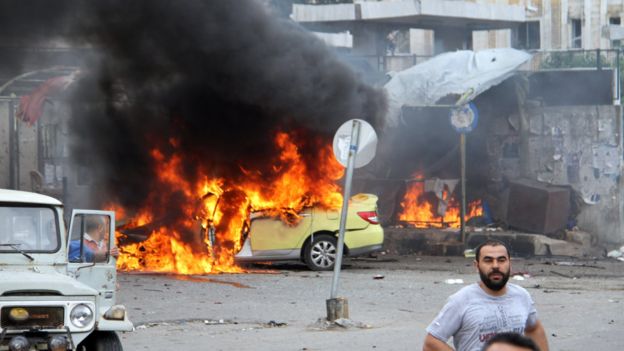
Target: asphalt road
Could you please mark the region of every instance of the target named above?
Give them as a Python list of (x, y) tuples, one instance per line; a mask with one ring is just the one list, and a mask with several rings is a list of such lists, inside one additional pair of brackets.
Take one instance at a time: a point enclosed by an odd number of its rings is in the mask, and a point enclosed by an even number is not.
[[(376, 259), (347, 260), (340, 277), (339, 295), (348, 298), (351, 326), (329, 328), (318, 320), (326, 317), (325, 302), (330, 293), (332, 272), (312, 272), (298, 264), (250, 265), (251, 273), (183, 277), (153, 274), (119, 273), (119, 302), (125, 304), (137, 330), (121, 335), (125, 350), (169, 351), (174, 350), (420, 350), (425, 336), (425, 329), (449, 296), (461, 287), (478, 279), (469, 258), (457, 257), (381, 256)], [(545, 258), (541, 259), (513, 259), (513, 272), (529, 274), (524, 280), (509, 280), (528, 289), (536, 303), (539, 316), (545, 326), (552, 350), (617, 350), (624, 347), (624, 262), (613, 260), (577, 260), (569, 258)], [(463, 279), (463, 284), (448, 284), (447, 279)]]

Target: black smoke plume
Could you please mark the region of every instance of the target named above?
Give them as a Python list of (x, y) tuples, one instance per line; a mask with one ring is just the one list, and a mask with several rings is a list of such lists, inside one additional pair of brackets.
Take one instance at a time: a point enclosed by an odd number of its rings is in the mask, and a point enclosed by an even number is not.
[[(167, 157), (174, 151), (185, 155), (184, 171), (191, 182), (204, 172), (214, 176), (243, 176), (240, 167), (262, 171), (271, 167), (270, 158), (275, 155), (273, 137), (276, 131), (296, 132), (310, 142), (301, 148), (311, 152), (306, 161), (314, 170), (314, 150), (320, 138), (329, 142), (336, 129), (349, 118), (363, 118), (379, 128), (385, 109), (385, 98), (381, 92), (360, 82), (352, 71), (337, 59), (336, 55), (319, 40), (292, 22), (272, 16), (260, 1), (242, 1), (100, 0), (94, 1), (37, 1), (57, 34), (69, 37), (75, 45), (92, 48), (91, 54), (83, 59), (80, 78), (73, 86), (71, 132), (74, 137), (72, 151), (78, 162), (94, 168), (102, 185), (101, 202), (115, 198), (126, 206), (138, 207), (151, 190), (155, 176), (151, 150), (158, 147)], [(35, 35), (46, 35), (38, 26)], [(18, 28), (29, 31), (22, 21)]]

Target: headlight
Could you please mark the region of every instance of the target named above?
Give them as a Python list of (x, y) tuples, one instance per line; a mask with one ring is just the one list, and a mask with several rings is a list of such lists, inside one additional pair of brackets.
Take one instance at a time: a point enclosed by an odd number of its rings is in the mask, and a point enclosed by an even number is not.
[(79, 304), (73, 308), (70, 314), (70, 319), (72, 324), (77, 327), (81, 328), (85, 327), (90, 324), (94, 316), (93, 312), (91, 308), (84, 304)]
[(67, 338), (64, 336), (57, 335), (52, 337), (51, 337), (48, 342), (48, 349), (51, 351), (65, 351), (67, 350), (68, 342)]
[(26, 337), (22, 336), (17, 336), (15, 337), (14, 337), (10, 340), (8, 345), (10, 350), (15, 351), (26, 351), (30, 349), (30, 343)]

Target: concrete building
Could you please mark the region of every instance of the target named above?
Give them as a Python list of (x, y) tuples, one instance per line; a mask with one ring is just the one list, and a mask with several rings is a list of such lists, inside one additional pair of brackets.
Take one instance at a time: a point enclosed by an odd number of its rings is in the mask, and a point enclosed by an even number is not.
[[(352, 55), (367, 56), (380, 69), (385, 71), (402, 69), (442, 52), (464, 49), (475, 50), (510, 47), (528, 50), (586, 50), (619, 48), (624, 37), (624, 29), (621, 18), (624, 13), (624, 0), (389, 0), (375, 1), (357, 0), (349, 4), (323, 5), (293, 5), (291, 18), (313, 31), (323, 33), (322, 37), (328, 37), (328, 33), (342, 33), (339, 47), (346, 48)], [(343, 36), (351, 36), (350, 41)]]
[[(74, 203), (84, 203), (90, 190), (90, 174), (87, 168), (74, 166), (70, 156), (70, 136), (69, 119), (71, 114), (69, 106), (59, 98), (60, 93), (41, 94), (35, 98), (39, 100), (40, 113), (35, 121), (31, 121), (18, 114), (21, 99), (40, 90), (57, 77), (69, 77), (77, 68), (56, 64), (62, 62), (73, 62), (66, 57), (75, 57), (76, 53), (70, 53), (67, 49), (42, 51), (38, 56), (39, 62), (27, 62), (20, 74), (1, 76), (0, 81), (0, 188), (4, 188), (38, 192), (58, 198), (71, 208)], [(22, 49), (8, 48), (0, 48), (0, 52), (10, 53)]]
[(511, 46), (519, 48), (549, 50), (582, 49), (586, 50), (599, 49), (612, 49), (619, 48), (624, 35), (621, 18), (624, 13), (624, 1), (616, 0), (529, 0), (523, 1), (526, 11), (526, 21), (515, 28), (499, 31), (492, 31), (477, 34), (488, 39), (487, 44), (481, 40), (480, 44), (486, 47), (492, 47)]
[(398, 0), (377, 2), (369, 1), (358, 1), (348, 4), (322, 5), (310, 5), (294, 4), (291, 18), (315, 32), (322, 33), (346, 33), (352, 37), (352, 46), (347, 49), (353, 55), (368, 57), (372, 64), (383, 70), (395, 70), (400, 69), (442, 52), (473, 48), (474, 32), (479, 33), (501, 29), (516, 28), (526, 21), (526, 9), (517, 3), (497, 3), (465, 1), (431, 0)]

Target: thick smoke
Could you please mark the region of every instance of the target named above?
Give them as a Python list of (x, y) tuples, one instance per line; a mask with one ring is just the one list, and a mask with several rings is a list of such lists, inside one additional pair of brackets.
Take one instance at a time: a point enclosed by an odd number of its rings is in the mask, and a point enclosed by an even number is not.
[[(57, 42), (61, 38), (70, 36), (70, 29), (65, 19), (69, 15), (71, 6), (66, 2), (61, 1), (55, 2), (36, 0), (23, 1), (19, 0), (1, 0), (0, 5), (0, 76), (4, 81), (26, 71), (39, 68), (34, 61), (50, 59), (50, 55), (44, 50), (35, 50), (40, 47), (51, 47), (50, 42)], [(63, 63), (52, 59), (46, 63), (47, 67)], [(33, 57), (33, 53), (40, 57)]]
[[(204, 171), (216, 176), (241, 175), (239, 166), (261, 170), (270, 168), (269, 157), (275, 155), (273, 137), (276, 131), (297, 131), (312, 140), (319, 135), (329, 138), (345, 120), (362, 117), (377, 126), (385, 109), (385, 98), (380, 92), (358, 81), (353, 73), (320, 41), (291, 22), (271, 17), (263, 6), (255, 1), (151, 1), (93, 1), (76, 3), (68, 18), (80, 20), (72, 25), (74, 40), (93, 47), (96, 53), (84, 65), (82, 77), (74, 87), (72, 133), (76, 136), (73, 151), (81, 163), (90, 162), (105, 185), (103, 189), (129, 206), (138, 206), (150, 190), (154, 169), (150, 150), (156, 146), (167, 155), (169, 147), (186, 156), (185, 170), (190, 181)], [(313, 170), (315, 161), (311, 155), (308, 159)], [(316, 143), (302, 147), (313, 149)]]

